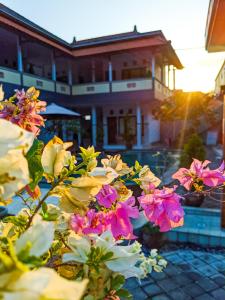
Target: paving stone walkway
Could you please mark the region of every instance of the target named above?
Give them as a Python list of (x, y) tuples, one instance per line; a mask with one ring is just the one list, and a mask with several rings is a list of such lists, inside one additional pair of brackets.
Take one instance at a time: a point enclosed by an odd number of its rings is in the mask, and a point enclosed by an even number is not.
[(189, 250), (176, 250), (164, 253), (163, 254), (164, 258), (168, 261), (168, 265), (163, 273), (153, 273), (146, 279), (142, 280), (141, 285), (135, 278), (129, 279), (126, 283), (126, 287), (133, 295), (135, 300), (182, 300), (196, 299), (197, 300), (225, 300), (225, 255), (219, 254), (212, 254), (208, 252)]

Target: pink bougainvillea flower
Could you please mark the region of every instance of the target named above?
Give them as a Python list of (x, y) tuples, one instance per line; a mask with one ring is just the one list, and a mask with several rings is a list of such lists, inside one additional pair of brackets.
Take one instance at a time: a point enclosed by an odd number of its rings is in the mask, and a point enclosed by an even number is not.
[(118, 194), (115, 188), (109, 185), (103, 185), (102, 189), (99, 192), (96, 196), (96, 198), (98, 202), (100, 205), (105, 207), (106, 208), (110, 208), (114, 202), (115, 202), (118, 197)]
[(122, 237), (126, 239), (132, 239), (136, 238), (133, 233), (133, 227), (130, 218), (138, 218), (139, 216), (139, 211), (138, 209), (135, 205), (135, 197), (131, 197), (124, 202), (118, 202), (116, 207), (115, 210), (108, 212), (106, 217), (107, 227), (112, 233), (115, 239), (118, 239)]
[(215, 187), (225, 182), (224, 167), (224, 161), (219, 168), (212, 170), (208, 167), (210, 161), (206, 160), (202, 162), (194, 158), (189, 170), (185, 168), (181, 168), (174, 174), (173, 174), (172, 178), (179, 180), (180, 183), (188, 190), (190, 190), (193, 184), (193, 183), (198, 182), (197, 183), (201, 182), (206, 185), (211, 187)]
[(39, 115), (40, 112), (45, 110), (46, 102), (38, 100), (39, 92), (33, 87), (26, 92), (26, 94), (24, 90), (16, 90), (15, 96), (7, 100), (1, 102), (0, 117), (8, 120), (26, 130), (32, 132), (36, 135), (38, 135), (40, 131), (39, 127), (44, 126), (44, 121), (43, 117)]
[(164, 187), (163, 189), (156, 189), (150, 194), (144, 194), (138, 198), (140, 204), (143, 209), (147, 219), (159, 227), (161, 232), (166, 232), (173, 228), (183, 225), (183, 221), (184, 213), (183, 209), (180, 203), (181, 196), (178, 195), (175, 191), (176, 187), (172, 188), (168, 188)]
[(100, 234), (104, 232), (105, 230), (105, 223), (104, 221), (105, 217), (103, 212), (97, 212), (93, 209), (91, 209), (86, 213), (85, 217), (78, 214), (72, 216), (71, 218), (71, 222), (70, 224), (72, 229), (78, 234)]

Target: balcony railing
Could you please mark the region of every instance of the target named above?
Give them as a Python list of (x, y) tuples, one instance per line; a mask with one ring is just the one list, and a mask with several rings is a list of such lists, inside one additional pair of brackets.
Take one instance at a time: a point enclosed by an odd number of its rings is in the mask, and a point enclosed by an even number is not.
[(33, 75), (24, 73), (23, 76), (23, 85), (27, 87), (34, 86), (39, 89), (48, 91), (53, 92), (55, 91), (55, 85), (54, 81), (46, 79), (44, 79), (40, 77)]
[(18, 85), (22, 84), (21, 83), (21, 76), (19, 72), (11, 69), (3, 68), (5, 67), (0, 67), (0, 82), (4, 82), (13, 84)]
[(95, 83), (81, 84), (77, 84), (73, 85), (72, 90), (72, 95), (79, 95), (96, 94), (109, 93), (110, 91), (110, 87), (109, 82), (101, 82), (99, 83)]
[(153, 88), (152, 81), (151, 79), (132, 79), (130, 80), (113, 81), (112, 84), (112, 92), (116, 92), (131, 91), (146, 90), (150, 90)]
[(0, 67), (0, 83), (10, 83), (15, 85), (28, 87), (30, 86), (34, 86), (39, 89), (42, 90), (59, 93), (66, 95), (71, 95), (71, 91), (73, 96), (80, 95), (103, 94), (107, 94), (111, 92), (115, 93), (118, 92), (141, 91), (142, 90), (154, 90), (154, 95), (156, 99), (162, 100), (171, 96), (172, 92), (166, 86), (156, 79), (154, 81), (154, 86), (152, 79), (133, 79), (129, 80), (113, 81), (112, 83), (106, 82), (89, 83), (81, 84), (75, 84), (71, 86), (67, 84), (50, 80), (45, 78), (30, 74), (26, 73), (21, 73), (12, 69), (9, 69), (4, 67)]
[(159, 81), (157, 80), (155, 80), (154, 87), (154, 92), (155, 98), (159, 100), (163, 100), (169, 97), (173, 94), (173, 91), (172, 91), (167, 87)]

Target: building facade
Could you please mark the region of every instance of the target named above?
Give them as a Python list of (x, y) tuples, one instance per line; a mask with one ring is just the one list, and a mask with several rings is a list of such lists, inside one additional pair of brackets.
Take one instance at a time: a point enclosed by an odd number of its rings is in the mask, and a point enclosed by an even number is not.
[(139, 33), (135, 25), (133, 31), (125, 33), (78, 41), (74, 39), (72, 43), (68, 43), (23, 17), (0, 3), (0, 81), (7, 96), (12, 93), (14, 89), (19, 88), (33, 86), (41, 90), (41, 97), (49, 104), (53, 102), (79, 112), (82, 116), (82, 141), (84, 145), (92, 144), (108, 150), (124, 149), (131, 144), (134, 149), (141, 149), (148, 148), (155, 142), (160, 141), (160, 122), (153, 117), (154, 108), (171, 95), (175, 85), (175, 69), (181, 69), (182, 65), (173, 48), (161, 31)]

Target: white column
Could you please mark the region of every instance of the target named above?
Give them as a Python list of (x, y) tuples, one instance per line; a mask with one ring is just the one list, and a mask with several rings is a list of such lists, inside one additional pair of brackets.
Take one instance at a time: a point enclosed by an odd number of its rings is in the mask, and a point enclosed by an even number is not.
[(167, 85), (169, 89), (170, 87), (170, 65), (168, 65), (168, 69), (167, 72), (168, 70), (167, 79)]
[(92, 107), (92, 118), (91, 116), (92, 124), (92, 142), (93, 146), (96, 146), (97, 142), (96, 140), (97, 136), (97, 118), (96, 107)]
[(155, 56), (152, 56), (151, 61), (151, 65), (152, 79), (153, 81), (155, 78)]
[(173, 68), (173, 90), (177, 89), (176, 88), (176, 70), (177, 69)]
[(92, 83), (95, 83), (96, 79), (95, 72), (95, 62), (96, 61), (92, 60), (91, 65), (91, 71), (92, 79)]
[(56, 79), (56, 64), (54, 54), (54, 53), (52, 50), (51, 56), (51, 60), (52, 74), (52, 80), (55, 81), (56, 81), (57, 77)]
[(141, 149), (142, 147), (142, 123), (141, 108), (138, 104), (136, 108), (136, 113), (137, 129), (137, 142), (136, 149)]
[(103, 113), (103, 146), (107, 146), (108, 144), (108, 130), (107, 119), (107, 115), (106, 117), (104, 110)]
[(112, 64), (111, 60), (109, 60), (108, 65), (108, 69), (109, 77), (108, 75), (109, 79), (110, 84), (111, 83), (113, 79), (112, 70)]
[(22, 54), (22, 50), (20, 41), (20, 37), (18, 35), (17, 38), (17, 65), (18, 71), (22, 73), (23, 71), (23, 63)]

